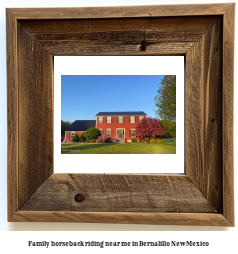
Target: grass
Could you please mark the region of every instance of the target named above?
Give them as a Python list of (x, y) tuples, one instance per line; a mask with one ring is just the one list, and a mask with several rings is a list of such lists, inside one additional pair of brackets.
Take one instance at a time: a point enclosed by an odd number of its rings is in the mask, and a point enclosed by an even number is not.
[(77, 144), (79, 143), (71, 144), (65, 144), (61, 145), (61, 153), (64, 154), (176, 154), (176, 146), (175, 139), (163, 139), (164, 144), (163, 145), (151, 144), (142, 144), (124, 143), (126, 144), (120, 143), (114, 143), (92, 144)]

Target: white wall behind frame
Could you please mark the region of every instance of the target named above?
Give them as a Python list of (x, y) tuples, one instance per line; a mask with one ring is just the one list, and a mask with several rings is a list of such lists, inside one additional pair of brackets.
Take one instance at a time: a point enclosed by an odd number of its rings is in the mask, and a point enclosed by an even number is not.
[[(93, 231), (97, 230), (99, 231), (106, 230), (111, 231), (151, 231), (146, 233), (148, 235), (154, 235), (159, 236), (164, 235), (162, 231), (189, 231), (187, 232), (180, 232), (178, 235), (187, 236), (191, 239), (195, 239), (199, 232), (197, 231), (224, 231), (231, 230), (233, 234), (228, 234), (228, 232), (219, 232), (212, 234), (216, 232), (207, 232), (211, 237), (211, 239), (216, 239), (213, 246), (209, 247), (209, 253), (220, 253), (227, 251), (228, 247), (233, 250), (231, 243), (236, 242), (237, 236), (237, 219), (235, 228), (217, 227), (164, 226), (156, 225), (148, 225), (104, 224), (100, 223), (96, 224), (88, 223), (7, 223), (7, 142), (6, 135), (7, 131), (6, 82), (6, 44), (5, 40), (6, 36), (5, 8), (10, 7), (70, 7), (97, 6), (116, 6), (139, 5), (172, 4), (188, 4), (225, 3), (236, 2), (236, 15), (238, 12), (236, 0), (198, 0), (153, 0), (93, 0), (59, 0), (55, 1), (51, 0), (1, 0), (0, 4), (0, 82), (0, 131), (1, 135), (0, 150), (0, 230), (5, 231), (9, 230), (22, 231), (44, 231), (49, 230), (68, 231)], [(12, 246), (11, 250), (20, 251), (20, 246), (17, 244), (13, 244), (12, 239), (21, 238), (21, 249), (29, 237), (34, 236), (36, 240), (40, 239), (38, 232), (28, 232), (27, 236), (19, 237), (23, 234), (10, 232), (0, 232), (2, 247), (4, 242), (9, 247), (8, 252), (10, 252), (10, 246)], [(237, 189), (238, 177), (237, 171), (238, 167), (238, 142), (235, 142), (234, 148), (235, 182), (235, 195), (236, 201), (235, 206), (236, 218), (238, 218), (238, 193)], [(234, 107), (235, 111), (234, 118), (234, 130), (238, 130), (238, 92), (237, 71), (235, 73), (235, 80)], [(237, 40), (236, 38), (235, 55), (235, 70), (237, 70), (237, 61), (238, 56), (237, 45)], [(236, 17), (235, 33), (235, 37), (238, 38), (238, 20)], [(234, 131), (234, 140), (238, 140), (237, 131)], [(125, 239), (132, 232), (124, 232)], [(106, 236), (106, 233), (100, 232), (100, 235)], [(43, 239), (46, 234), (41, 234)], [(81, 232), (77, 232), (77, 235), (81, 235)], [(111, 235), (117, 232), (110, 232)], [(145, 234), (142, 232), (141, 237)], [(71, 232), (69, 236), (74, 234)], [(208, 238), (206, 233), (206, 240)], [(1, 249), (6, 250), (1, 247)]]

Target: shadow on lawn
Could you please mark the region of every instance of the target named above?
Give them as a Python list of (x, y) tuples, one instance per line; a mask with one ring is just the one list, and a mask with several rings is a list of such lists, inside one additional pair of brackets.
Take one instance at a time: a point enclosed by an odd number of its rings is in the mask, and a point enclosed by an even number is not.
[[(111, 145), (116, 145), (116, 143), (105, 143), (107, 144), (103, 143), (105, 144), (92, 144), (82, 145), (74, 147), (65, 148), (61, 148), (61, 152), (73, 152), (74, 150), (76, 151), (81, 150), (85, 150), (90, 149), (103, 147)], [(67, 150), (69, 151), (66, 151)]]
[(164, 144), (176, 144), (176, 140), (175, 142), (176, 138), (165, 138), (163, 139), (162, 139)]

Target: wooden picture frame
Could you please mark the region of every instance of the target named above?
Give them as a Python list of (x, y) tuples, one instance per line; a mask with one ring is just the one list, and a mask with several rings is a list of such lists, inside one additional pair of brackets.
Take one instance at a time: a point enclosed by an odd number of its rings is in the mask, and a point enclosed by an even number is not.
[[(87, 8), (14, 8), (6, 9), (7, 36), (7, 82), (8, 114), (8, 222), (85, 222), (158, 224), (169, 225), (195, 225), (234, 226), (233, 142), (233, 83), (234, 61), (234, 31), (235, 3), (223, 4), (177, 5)], [(185, 134), (185, 175), (173, 175), (93, 174), (54, 174), (53, 159), (53, 119), (54, 115), (53, 102), (53, 57), (62, 55), (132, 55), (136, 56), (151, 55), (184, 55), (186, 59)]]

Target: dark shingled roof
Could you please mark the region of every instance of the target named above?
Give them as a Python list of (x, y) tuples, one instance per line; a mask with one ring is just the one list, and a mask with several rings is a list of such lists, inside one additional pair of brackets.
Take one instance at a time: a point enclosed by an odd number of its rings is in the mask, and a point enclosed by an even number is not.
[(100, 112), (95, 116), (140, 116), (147, 115), (142, 111), (126, 111), (122, 112)]
[(90, 128), (92, 127), (96, 127), (96, 120), (77, 120), (67, 128), (66, 131), (85, 131)]

